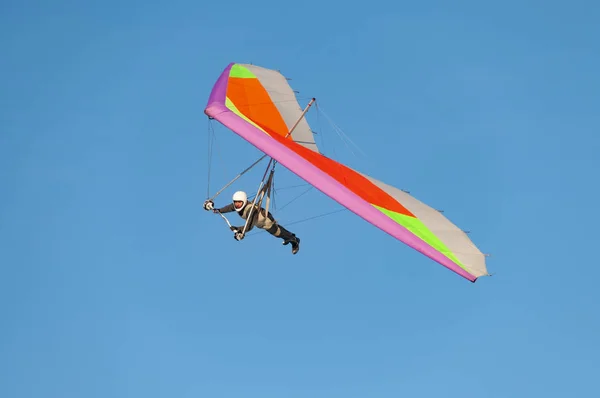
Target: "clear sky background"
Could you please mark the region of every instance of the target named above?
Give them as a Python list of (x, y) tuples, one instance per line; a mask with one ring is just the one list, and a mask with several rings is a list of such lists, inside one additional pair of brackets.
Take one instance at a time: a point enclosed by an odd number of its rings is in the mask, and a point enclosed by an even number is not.
[[(3, 1), (0, 12), (0, 396), (8, 398), (135, 397), (204, 398), (457, 397), (598, 397), (600, 372), (600, 264), (597, 255), (599, 213), (600, 129), (600, 4), (596, 1), (443, 1), (295, 2), (101, 1)], [(308, 115), (325, 153), (440, 208), (491, 256), (487, 265), (494, 276), (470, 283), (347, 211), (289, 226), (303, 241), (298, 256), (266, 234), (255, 234), (238, 243), (219, 216), (201, 210), (208, 186), (208, 123), (203, 111), (214, 81), (230, 61), (253, 63), (283, 71), (304, 104), (314, 95), (320, 106)], [(216, 141), (210, 185), (212, 194), (261, 154), (253, 147), (214, 121)], [(342, 207), (314, 189), (276, 214), (284, 225)], [(218, 197), (217, 205), (227, 204), (234, 189), (255, 190), (263, 166)], [(323, 116), (324, 111), (362, 151), (353, 155)], [(279, 188), (304, 183), (283, 168), (276, 178)], [(279, 208), (305, 189), (281, 189), (276, 199)]]

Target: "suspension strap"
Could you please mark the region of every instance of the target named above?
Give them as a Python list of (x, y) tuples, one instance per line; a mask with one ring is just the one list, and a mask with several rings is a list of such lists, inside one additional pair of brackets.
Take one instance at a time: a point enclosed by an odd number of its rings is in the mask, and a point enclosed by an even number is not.
[(258, 200), (257, 205), (258, 207), (262, 207), (263, 199), (264, 201), (266, 197), (267, 208), (268, 207), (270, 199), (271, 187), (272, 187), (274, 172), (274, 167), (269, 174), (269, 176), (260, 192), (260, 197)]
[[(242, 236), (245, 235), (249, 223), (252, 218), (254, 210), (257, 208), (257, 201), (260, 197), (259, 207), (261, 203), (262, 205), (262, 200), (266, 191), (270, 186), (272, 182), (275, 169), (276, 162), (272, 157), (268, 164), (254, 199), (248, 216), (242, 232)], [(272, 163), (274, 163), (268, 178), (266, 178)]]
[[(273, 183), (274, 169), (275, 165), (274, 165), (272, 170), (271, 171), (268, 181), (266, 185), (266, 194), (265, 217), (268, 217), (272, 191)], [(262, 197), (261, 200), (260, 204), (262, 205), (262, 199), (263, 201)]]

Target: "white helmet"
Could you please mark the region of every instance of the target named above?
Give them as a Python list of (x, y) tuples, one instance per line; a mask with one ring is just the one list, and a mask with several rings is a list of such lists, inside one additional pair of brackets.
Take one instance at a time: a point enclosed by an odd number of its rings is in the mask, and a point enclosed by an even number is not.
[(240, 209), (236, 208), (236, 211), (240, 211), (244, 208), (247, 203), (247, 195), (245, 192), (241, 191), (236, 191), (238, 192), (235, 192), (232, 198), (232, 202), (241, 201), (243, 202), (243, 205), (239, 208)]

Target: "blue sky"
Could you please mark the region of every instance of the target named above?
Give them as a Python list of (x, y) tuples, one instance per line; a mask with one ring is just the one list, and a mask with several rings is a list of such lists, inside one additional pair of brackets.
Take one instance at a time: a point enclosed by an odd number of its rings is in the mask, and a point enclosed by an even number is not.
[[(566, 397), (598, 397), (600, 316), (599, 267), (596, 251), (599, 194), (600, 60), (598, 2), (424, 2), (313, 3), (249, 2), (135, 1), (57, 2), (2, 2), (0, 16), (0, 176), (0, 314), (0, 397), (42, 397), (261, 397)], [(352, 154), (321, 115), (311, 109), (310, 124), (321, 133), (326, 153), (445, 211), (484, 251), (492, 254), (488, 266), (494, 276), (471, 284), (348, 212), (289, 226), (303, 241), (297, 257), (267, 235), (257, 234), (237, 243), (221, 219), (201, 209), (207, 188), (207, 121), (203, 112), (212, 84), (229, 61), (249, 62), (282, 70), (291, 80), (303, 105), (311, 96), (366, 155)], [(259, 151), (214, 122), (217, 143), (210, 184), (212, 193), (259, 156)], [(341, 208), (314, 190), (278, 213), (283, 224)], [(216, 204), (226, 204), (235, 189), (255, 190), (261, 170), (255, 170), (222, 195)], [(303, 183), (283, 169), (276, 180), (280, 187)], [(279, 208), (303, 190), (296, 188), (279, 192)]]

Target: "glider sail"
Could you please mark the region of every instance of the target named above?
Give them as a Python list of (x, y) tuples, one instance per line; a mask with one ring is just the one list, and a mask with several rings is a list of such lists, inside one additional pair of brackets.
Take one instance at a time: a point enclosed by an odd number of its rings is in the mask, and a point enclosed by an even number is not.
[[(253, 65), (232, 63), (224, 69), (214, 86), (204, 113), (218, 121), (319, 190), (373, 225), (470, 281), (474, 282), (481, 276), (488, 275), (485, 263), (485, 257), (462, 230), (453, 224), (438, 211), (428, 206), (406, 193), (354, 170), (319, 153), (308, 123), (302, 116), (303, 112), (286, 78), (277, 71)], [(292, 135), (287, 134), (293, 129)]]
[(285, 137), (292, 128), (294, 128), (291, 137), (297, 143), (314, 151), (318, 151), (312, 132), (305, 118), (302, 117), (303, 111), (297, 101), (295, 94), (284, 76), (276, 71), (252, 65), (231, 64), (226, 79), (219, 79), (218, 86), (211, 97), (210, 102), (216, 101), (221, 103), (238, 116), (267, 134), (272, 133)]

